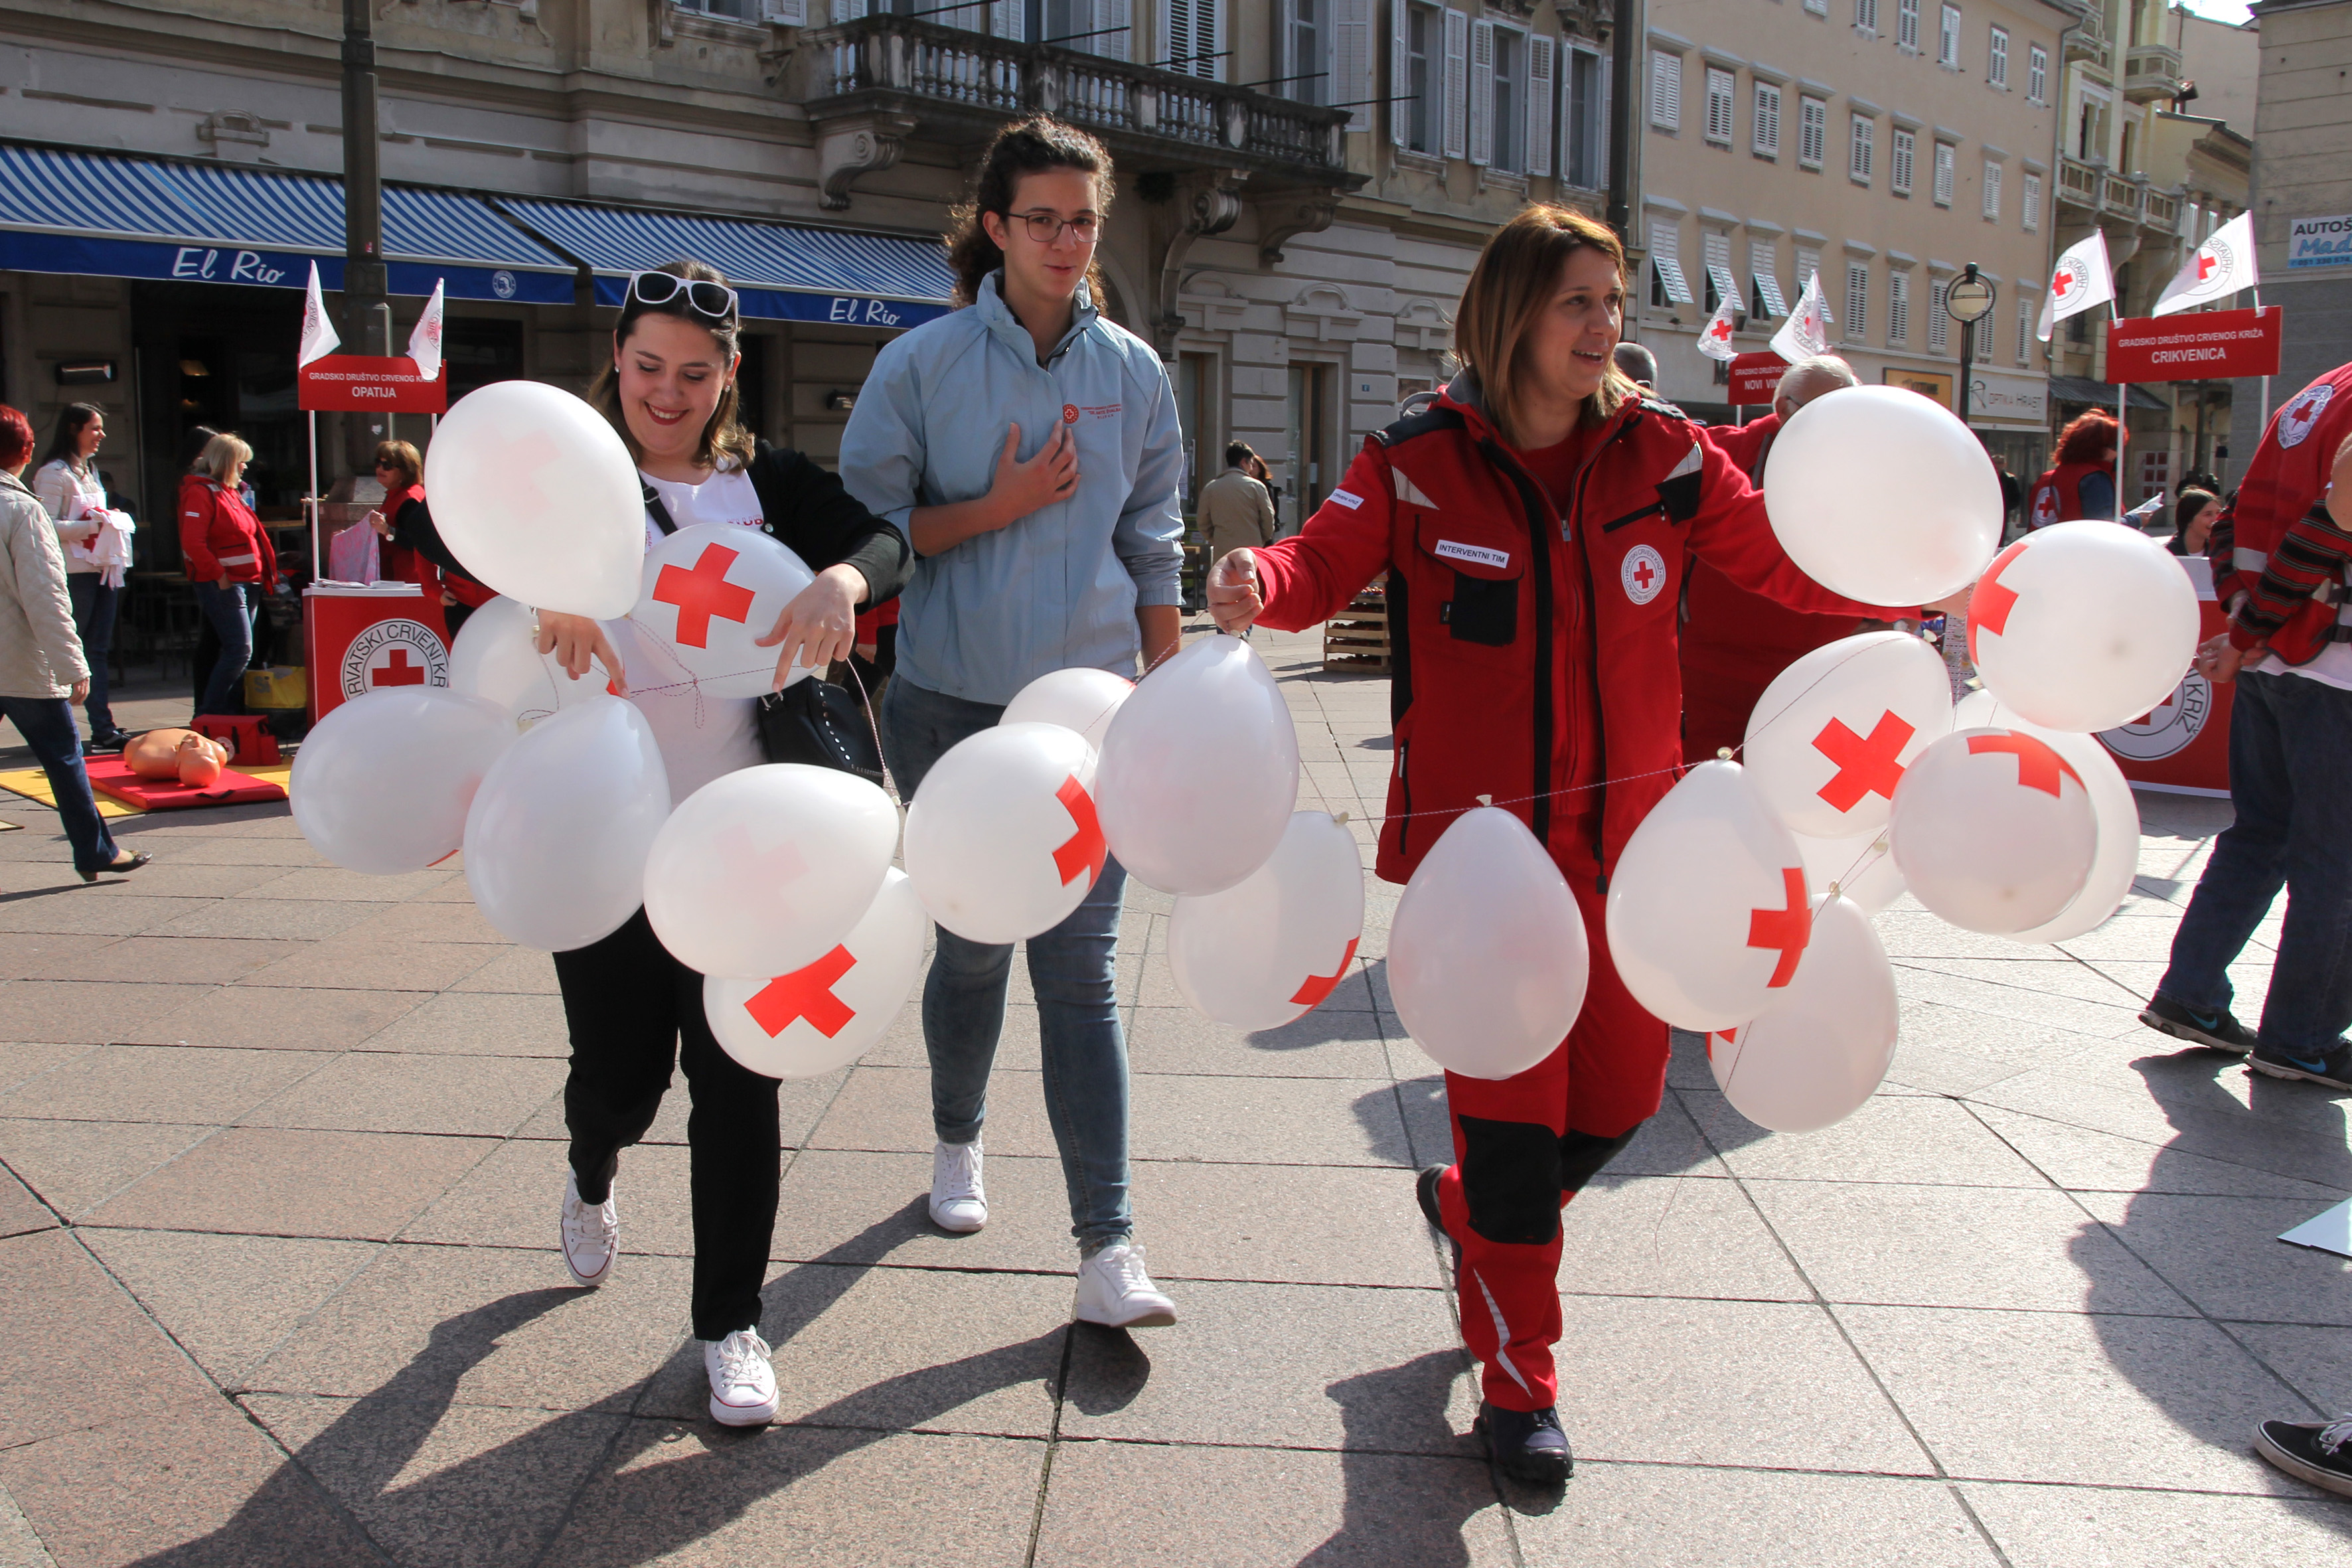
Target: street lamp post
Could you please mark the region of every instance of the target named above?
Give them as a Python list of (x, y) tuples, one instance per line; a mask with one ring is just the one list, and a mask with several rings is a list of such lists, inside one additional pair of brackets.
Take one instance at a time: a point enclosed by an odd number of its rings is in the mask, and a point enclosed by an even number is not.
[(1962, 326), (1956, 401), (1957, 414), (1966, 426), (1970, 412), (1972, 370), (1978, 323), (1990, 312), (1997, 300), (1997, 290), (1990, 279), (1979, 276), (1978, 263), (1968, 262), (1960, 278), (1946, 290), (1945, 308), (1947, 314)]
[(388, 356), (392, 352), (387, 272), (383, 255), (378, 91), (370, 0), (345, 0), (341, 58), (346, 256), (343, 281), (347, 324), (359, 353)]

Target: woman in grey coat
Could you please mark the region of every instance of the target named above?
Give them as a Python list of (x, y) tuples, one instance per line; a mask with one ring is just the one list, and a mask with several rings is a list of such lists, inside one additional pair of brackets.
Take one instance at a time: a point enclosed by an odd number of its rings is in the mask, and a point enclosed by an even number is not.
[(75, 628), (63, 558), (49, 512), (22, 480), (35, 441), (29, 423), (20, 411), (0, 404), (0, 711), (25, 739), (46, 772), (80, 877), (93, 882), (101, 872), (128, 872), (148, 863), (151, 856), (120, 850), (100, 816), (83, 763), (72, 705), (87, 699), (90, 674)]

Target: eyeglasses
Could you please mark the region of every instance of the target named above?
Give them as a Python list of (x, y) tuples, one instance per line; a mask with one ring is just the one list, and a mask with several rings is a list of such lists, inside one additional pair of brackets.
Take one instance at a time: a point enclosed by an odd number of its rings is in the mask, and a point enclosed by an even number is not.
[(1034, 212), (1026, 214), (1006, 216), (1016, 216), (1025, 226), (1029, 237), (1039, 245), (1052, 245), (1066, 227), (1070, 230), (1075, 240), (1083, 245), (1095, 243), (1098, 234), (1100, 219), (1096, 214), (1067, 220), (1049, 212)]
[(634, 274), (629, 280), (627, 301), (651, 307), (666, 306), (683, 293), (688, 309), (711, 321), (723, 323), (735, 320), (738, 309), (737, 294), (731, 288), (708, 279), (688, 279), (662, 271), (644, 271)]

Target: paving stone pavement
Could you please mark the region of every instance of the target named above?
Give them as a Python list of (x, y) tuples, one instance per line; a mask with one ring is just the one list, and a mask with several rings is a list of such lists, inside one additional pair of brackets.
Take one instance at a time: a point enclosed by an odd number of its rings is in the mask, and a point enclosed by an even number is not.
[[(1848, 1122), (1804, 1138), (1766, 1135), (1727, 1109), (1696, 1049), (1679, 1050), (1662, 1113), (1567, 1216), (1563, 1417), (1580, 1464), (1556, 1497), (1496, 1481), (1467, 1435), (1475, 1400), (1440, 1251), (1413, 1210), (1411, 1171), (1447, 1153), (1439, 1079), (1389, 1010), (1382, 956), (1398, 889), (1373, 882), (1360, 973), (1301, 1024), (1244, 1037), (1180, 1006), (1164, 958), (1170, 900), (1136, 887), (1120, 943), (1135, 1081), (1138, 1231), (1183, 1321), (1131, 1337), (1069, 1325), (1072, 1258), (1020, 970), (990, 1135), (994, 1223), (969, 1238), (929, 1226), (921, 1042), (911, 1011), (859, 1066), (783, 1094), (787, 1166), (767, 1305), (786, 1419), (751, 1435), (709, 1425), (688, 1336), (685, 1098), (676, 1094), (619, 1184), (626, 1253), (605, 1289), (571, 1289), (554, 1251), (564, 1037), (548, 958), (507, 945), (476, 914), (456, 868), (385, 879), (341, 873), (310, 852), (281, 806), (137, 818), (116, 831), (158, 861), (123, 884), (79, 885), (48, 811), (0, 800), (0, 1564), (2275, 1564), (2346, 1559), (2352, 1507), (2279, 1477), (2248, 1450), (2254, 1422), (2352, 1409), (2352, 1286), (2345, 1261), (2271, 1239), (2352, 1190), (2344, 1099), (2171, 1044), (2135, 1022), (2226, 805), (2144, 794), (2141, 879), (2116, 920), (2055, 950), (1958, 932), (1906, 901), (1877, 922), (1901, 973), (1906, 1035), (1885, 1089)], [(1312, 637), (1259, 637), (1299, 721), (1307, 803), (1349, 811), (1367, 846), (1388, 765), (1386, 682), (1321, 675)], [(2245, 1016), (2258, 1013), (2275, 917), (2238, 972)], [(182, 711), (161, 698), (129, 713), (163, 723)]]

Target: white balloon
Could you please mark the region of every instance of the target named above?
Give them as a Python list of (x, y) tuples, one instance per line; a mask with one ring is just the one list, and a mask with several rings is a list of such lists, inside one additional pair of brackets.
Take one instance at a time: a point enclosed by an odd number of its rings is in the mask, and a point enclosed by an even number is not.
[(1875, 830), (1885, 824), (1902, 769), (1928, 744), (1950, 731), (1952, 708), (1948, 674), (1938, 653), (1916, 637), (1892, 630), (1848, 637), (1811, 651), (1788, 667), (1767, 687), (1750, 717), (1741, 754), (1749, 781), (1793, 833), (1840, 838)]
[(540, 722), (510, 746), (486, 775), (467, 818), (464, 837), (467, 881), (479, 911), (501, 933), (520, 945), (555, 952), (588, 946), (625, 924), (641, 903), (646, 857), (671, 805), (667, 773), (651, 729), (632, 703), (602, 694)]
[(1816, 902), (1811, 941), (1790, 983), (1766, 1011), (1735, 1031), (1717, 1032), (1707, 1038), (1711, 1072), (1731, 1106), (1749, 1121), (1777, 1132), (1802, 1132), (1824, 1128), (1853, 1113), (1877, 1089), (1890, 1066), (1897, 1034), (1897, 992), (1891, 965), (1864, 910), (1843, 898)]
[(2099, 521), (2076, 521), (2040, 529), (2000, 553), (1977, 584), (1969, 607), (1969, 652), (1989, 690), (2018, 715), (2041, 728), (2084, 732), (2115, 728), (2150, 711), (2173, 691), (2194, 657), (2201, 625), (2197, 594), (2179, 561), (2137, 530)]
[(1446, 1070), (1486, 1080), (1507, 1079), (1538, 1065), (1560, 1046), (1581, 1011), (1590, 975), (1590, 949), (1581, 912), (1557, 866), (1524, 823), (1500, 807), (1480, 807), (1465, 813), (1449, 826), (1415, 869), (1393, 915), (1386, 973), (1400, 1021), (1424, 1053)]
[(906, 874), (890, 868), (869, 907), (839, 942), (809, 965), (773, 979), (705, 978), (703, 1005), (714, 1036), (731, 1058), (755, 1073), (782, 1079), (808, 1079), (834, 1070), (860, 1058), (887, 1031), (908, 999), (923, 958), (926, 916)]
[(897, 846), (898, 811), (880, 787), (848, 773), (803, 764), (763, 764), (726, 773), (698, 789), (672, 811), (655, 839), (645, 864), (644, 901), (649, 921), (666, 948), (688, 968), (708, 975), (761, 980), (800, 970), (837, 945), (874, 901)]
[(1103, 830), (1123, 867), (1150, 887), (1178, 895), (1201, 896), (1232, 888), (1265, 863), (1283, 837), (1296, 805), (1300, 767), (1295, 726), (1283, 694), (1247, 642), (1218, 634), (1195, 641), (1141, 682), (1120, 708), (1101, 744), (1098, 795)]
[(1769, 517), (1786, 552), (1801, 570), (1832, 591), (1870, 605), (1918, 605), (1948, 596), (1972, 580), (1997, 550), (2005, 515), (1999, 479), (1980, 442), (1952, 413), (1920, 395), (1895, 386), (1855, 386), (1818, 396), (1782, 426), (1767, 458), (1764, 489)]
[(948, 750), (927, 773), (907, 812), (903, 861), (922, 905), (940, 925), (972, 942), (995, 944), (1023, 941), (1052, 929), (1076, 909), (1100, 874), (1108, 850), (1096, 814), (1096, 754), (1080, 734), (1061, 725), (1024, 722), (982, 730)]
[(1849, 837), (1829, 838), (1795, 835), (1809, 887), (1827, 889), (1832, 886), (1867, 912), (1876, 913), (1889, 907), (1906, 889), (1901, 873), (1894, 859), (1886, 831), (1883, 828)]
[(1176, 899), (1171, 921), (1168, 952), (1178, 988), (1193, 1007), (1220, 1023), (1252, 1032), (1275, 1028), (1311, 1012), (1346, 978), (1360, 940), (1365, 903), (1360, 854), (1355, 837), (1328, 813), (1297, 812), (1268, 862), (1234, 887), (1219, 893)]
[[(681, 528), (646, 553), (641, 574), (641, 594), (631, 618), (660, 645), (668, 667), (646, 678), (667, 683), (692, 679), (709, 696), (754, 699), (779, 689), (775, 675), (779, 649), (755, 647), (755, 639), (772, 630), (784, 607), (814, 582), (814, 575), (797, 553), (760, 529), (722, 522)], [(808, 669), (796, 657), (786, 686), (806, 677)]]
[(483, 699), (508, 710), (517, 726), (524, 730), (562, 708), (576, 705), (605, 691), (611, 678), (600, 660), (593, 662), (591, 674), (575, 681), (552, 657), (536, 651), (536, 615), (529, 606), (501, 595), (477, 608), (459, 630), (450, 654), (450, 689)]
[(1961, 928), (1996, 936), (2019, 932), (2055, 919), (2084, 889), (2097, 848), (2095, 819), (2083, 774), (2043, 738), (2023, 729), (1990, 727), (1959, 731), (1931, 746), (1910, 766), (1898, 788), (1889, 832), (1891, 848), (1909, 890), (1931, 911)]
[(1136, 684), (1110, 672), (1089, 668), (1075, 668), (1051, 672), (1032, 681), (1016, 695), (1001, 717), (1001, 723), (1041, 721), (1057, 723), (1078, 731), (1099, 751), (1114, 717)]
[(1811, 930), (1806, 879), (1799, 847), (1736, 763), (1711, 760), (1692, 769), (1649, 813), (1630, 838), (1609, 881), (1605, 925), (1612, 957), (1629, 992), (1652, 1014), (1675, 1026), (1702, 1032), (1726, 1028), (1752, 1019), (1790, 982)]
[(1957, 721), (1963, 727), (2000, 726), (2021, 729), (2039, 736), (2073, 764), (2087, 785), (2095, 821), (2097, 848), (2083, 889), (2056, 918), (2043, 924), (2008, 934), (2010, 940), (2029, 945), (2065, 942), (2098, 927), (2115, 913), (2130, 889), (2137, 871), (2142, 830), (2136, 797), (2112, 755), (2095, 737), (2073, 732), (2043, 730), (2026, 723), (2004, 709), (1990, 692), (1974, 692), (1960, 703)]
[(340, 868), (370, 874), (391, 875), (420, 870), (446, 858), (461, 846), (469, 806), (487, 773), (517, 737), (512, 721), (502, 709), (476, 698), (428, 687), (373, 690), (342, 703), (320, 720), (296, 752), (289, 782), (294, 820), (309, 843)]
[(605, 417), (576, 395), (543, 383), (514, 380), (490, 384), (465, 395), (440, 418), (426, 457), (425, 476), (437, 531), (470, 574), (499, 593), (536, 607), (603, 619), (625, 615), (637, 599), (646, 527), (640, 478), (625, 445)]

